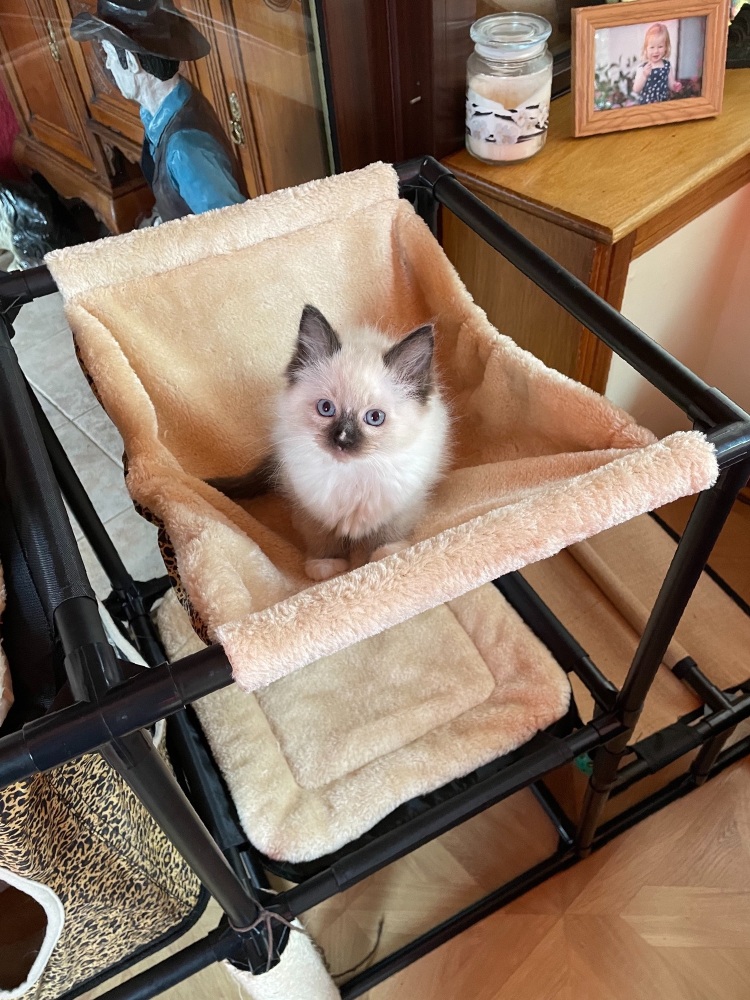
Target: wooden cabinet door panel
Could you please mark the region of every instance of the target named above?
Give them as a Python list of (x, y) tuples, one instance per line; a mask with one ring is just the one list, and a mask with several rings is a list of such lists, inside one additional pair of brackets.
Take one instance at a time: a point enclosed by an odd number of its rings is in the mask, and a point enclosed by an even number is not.
[(180, 6), (209, 41), (211, 50), (207, 57), (191, 63), (183, 63), (181, 71), (209, 101), (223, 126), (237, 156), (245, 183), (245, 193), (252, 197), (263, 192), (261, 173), (253, 137), (248, 128), (249, 119), (243, 93), (244, 83), (237, 77), (237, 59), (233, 57), (232, 30), (227, 26), (226, 17), (231, 18), (231, 8), (221, 3), (215, 10), (210, 0), (186, 0)]
[(53, 8), (23, 0), (3, 0), (0, 9), (0, 38), (5, 75), (11, 95), (17, 106), (24, 131), (35, 139), (83, 167), (94, 169), (91, 146), (77, 105), (81, 95), (75, 92), (75, 74), (66, 72), (70, 59), (60, 22)]
[(254, 137), (263, 190), (271, 191), (324, 176), (329, 172), (321, 99), (317, 80), (310, 19), (299, 0), (275, 8), (259, 0), (235, 0), (231, 13), (234, 31), (227, 39), (235, 50), (235, 63), (241, 87), (237, 92), (248, 112), (249, 120), (245, 133), (249, 129)]

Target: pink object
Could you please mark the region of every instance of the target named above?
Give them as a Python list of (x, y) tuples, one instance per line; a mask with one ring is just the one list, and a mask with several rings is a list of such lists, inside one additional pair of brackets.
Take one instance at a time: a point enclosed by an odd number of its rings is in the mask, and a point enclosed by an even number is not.
[(21, 179), (21, 174), (13, 158), (12, 151), (15, 138), (19, 131), (19, 126), (12, 107), (4, 89), (0, 83), (0, 177), (7, 179)]

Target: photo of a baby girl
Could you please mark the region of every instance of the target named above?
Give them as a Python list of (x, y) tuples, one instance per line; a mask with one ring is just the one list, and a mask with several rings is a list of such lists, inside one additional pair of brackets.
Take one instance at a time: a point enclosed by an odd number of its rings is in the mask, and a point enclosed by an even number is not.
[(638, 96), (640, 105), (669, 100), (672, 93), (680, 93), (683, 84), (675, 78), (675, 70), (669, 58), (671, 54), (671, 41), (668, 29), (663, 23), (655, 23), (648, 28), (645, 35), (641, 54), (643, 61), (638, 66), (631, 92)]
[(662, 102), (701, 95), (706, 25), (706, 17), (689, 17), (653, 23), (626, 25), (597, 30), (595, 34), (595, 63), (594, 110), (599, 111)]

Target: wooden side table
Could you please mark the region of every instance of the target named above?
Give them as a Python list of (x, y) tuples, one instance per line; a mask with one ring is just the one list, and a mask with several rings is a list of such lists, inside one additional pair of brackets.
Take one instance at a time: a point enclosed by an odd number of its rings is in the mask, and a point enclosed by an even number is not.
[[(443, 160), (456, 177), (505, 219), (619, 310), (621, 306), (630, 262), (750, 181), (750, 69), (735, 69), (726, 73), (724, 108), (720, 117), (576, 139), (572, 135), (572, 100), (569, 94), (552, 102), (548, 140), (542, 152), (524, 163), (496, 166), (485, 165), (462, 150)], [(493, 324), (548, 364), (601, 392), (605, 390), (612, 352), (506, 262), (498, 261), (497, 255), (449, 213), (443, 213), (443, 246), (476, 301), (484, 308)]]

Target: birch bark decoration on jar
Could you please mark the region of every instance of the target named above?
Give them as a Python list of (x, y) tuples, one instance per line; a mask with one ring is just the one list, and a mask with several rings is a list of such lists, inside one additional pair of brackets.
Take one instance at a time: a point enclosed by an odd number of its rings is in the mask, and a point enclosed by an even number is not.
[(513, 162), (527, 159), (539, 151), (545, 144), (551, 94), (553, 58), (546, 45), (552, 29), (549, 22), (539, 15), (516, 12), (487, 15), (473, 23), (470, 33), (476, 48), (467, 61), (466, 148), (476, 158), (489, 163)]

